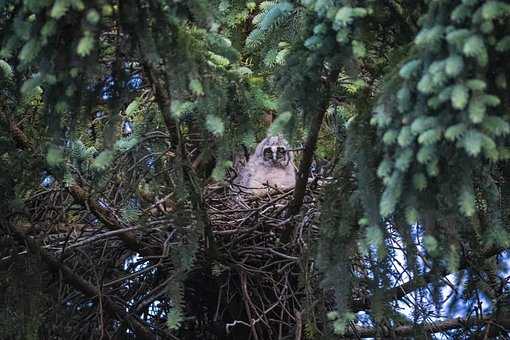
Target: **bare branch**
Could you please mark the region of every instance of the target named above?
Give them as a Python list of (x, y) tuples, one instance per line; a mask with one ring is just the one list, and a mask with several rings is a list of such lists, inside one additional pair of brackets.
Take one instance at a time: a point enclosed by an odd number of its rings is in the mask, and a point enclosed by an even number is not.
[[(93, 214), (110, 230), (121, 230), (125, 229), (121, 222), (106, 208), (100, 205), (98, 201), (99, 200), (91, 198), (87, 191), (80, 186), (75, 184), (75, 185), (69, 187), (69, 191), (75, 200), (82, 205), (88, 207)], [(118, 236), (126, 245), (131, 250), (139, 253), (143, 256), (156, 256), (160, 254), (154, 249), (148, 248), (140, 241), (136, 238), (136, 234), (131, 231), (127, 231), (118, 235)]]
[(392, 329), (384, 328), (361, 327), (357, 326), (350, 329), (344, 336), (349, 337), (356, 337), (363, 338), (379, 336), (410, 336), (415, 335), (417, 331), (421, 330), (427, 333), (434, 333), (443, 332), (455, 329), (466, 328), (470, 328), (476, 326), (482, 326), (490, 324), (495, 324), (504, 329), (509, 330), (510, 326), (510, 318), (496, 318), (492, 316), (482, 318), (452, 319), (420, 325), (408, 325), (398, 326)]
[[(32, 252), (40, 255), (41, 257), (51, 270), (61, 273), (66, 282), (70, 284), (88, 298), (95, 299), (99, 297), (101, 293), (97, 288), (90, 283), (74, 273), (70, 268), (53, 257), (34, 240), (30, 237), (17, 230), (16, 228), (10, 228), (14, 234), (21, 242), (25, 243)], [(107, 296), (101, 295), (102, 304), (107, 311), (118, 320), (127, 322), (139, 339), (155, 339), (156, 335), (142, 322), (135, 317), (127, 313), (125, 309), (114, 302)]]

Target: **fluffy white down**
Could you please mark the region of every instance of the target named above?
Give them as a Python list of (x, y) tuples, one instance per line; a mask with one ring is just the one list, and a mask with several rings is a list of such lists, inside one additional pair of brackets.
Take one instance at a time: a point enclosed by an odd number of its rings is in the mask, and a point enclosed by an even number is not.
[[(296, 176), (292, 153), (288, 151), (290, 146), (283, 136), (270, 136), (261, 141), (258, 145), (255, 151), (250, 157), (248, 161), (240, 171), (237, 183), (242, 186), (242, 190), (256, 194), (262, 194), (268, 191), (268, 187), (284, 190), (292, 188), (295, 184), (295, 180)], [(286, 150), (284, 159), (278, 159), (264, 160), (264, 149), (269, 149), (276, 150), (276, 148), (283, 148)]]

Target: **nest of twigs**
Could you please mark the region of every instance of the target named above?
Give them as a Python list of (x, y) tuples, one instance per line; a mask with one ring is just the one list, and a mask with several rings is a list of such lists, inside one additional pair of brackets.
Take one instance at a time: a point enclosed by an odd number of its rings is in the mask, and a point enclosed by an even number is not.
[[(318, 331), (316, 326), (320, 321), (316, 319), (314, 311), (322, 305), (321, 294), (317, 286), (318, 279), (311, 260), (312, 241), (318, 238), (317, 209), (318, 194), (309, 191), (300, 217), (288, 217), (286, 208), (293, 194), (292, 190), (283, 192), (269, 189), (263, 194), (256, 195), (245, 193), (242, 187), (232, 185), (227, 188), (210, 187), (207, 193), (207, 200), (209, 217), (220, 252), (224, 257), (226, 267), (219, 269), (219, 274), (225, 276), (218, 300), (218, 309), (215, 320), (225, 320), (225, 333), (232, 334), (235, 339), (241, 334), (249, 332), (254, 339), (275, 339), (301, 332), (305, 326), (310, 333)], [(289, 242), (282, 242), (282, 237), (289, 228), (293, 231)], [(234, 308), (240, 309), (237, 316), (232, 314)], [(240, 305), (232, 307), (232, 303)]]
[[(308, 192), (300, 215), (289, 219), (286, 208), (294, 192), (269, 190), (263, 195), (249, 194), (233, 184), (227, 186), (211, 185), (206, 189), (205, 198), (210, 226), (214, 235), (218, 257), (210, 262), (202, 247), (184, 283), (184, 317), (178, 334), (185, 339), (237, 339), (245, 336), (260, 340), (291, 337), (304, 331), (311, 336), (320, 332), (318, 326), (325, 321), (319, 319), (319, 309), (324, 307), (322, 292), (318, 287), (318, 276), (312, 260), (312, 243), (318, 238), (317, 216), (318, 194), (312, 190)], [(89, 202), (79, 207), (75, 197), (64, 187), (56, 186), (49, 190), (42, 190), (26, 201), (24, 211), (11, 217), (12, 223), (29, 237), (37, 240), (42, 248), (85, 280), (100, 288), (101, 293), (114, 298), (117, 303), (155, 329), (165, 338), (169, 334), (166, 323), (168, 311), (175, 307), (175, 303), (165, 293), (174, 281), (173, 247), (178, 241), (179, 230), (173, 227), (172, 213), (155, 215), (147, 208), (144, 224), (118, 222), (121, 229), (114, 230), (103, 222)], [(75, 338), (77, 331), (92, 336), (103, 334), (118, 336), (125, 334), (127, 325), (109, 321), (108, 316), (94, 301), (81, 295), (60, 276), (46, 272), (45, 266), (40, 266), (44, 279), (39, 289), (56, 298), (49, 305), (59, 303), (62, 307), (62, 316), (53, 316), (54, 310), (43, 311), (55, 329), (68, 330), (67, 336)], [(104, 221), (121, 221), (120, 212), (109, 208), (116, 206), (123, 197), (114, 187), (110, 194), (100, 199), (108, 204), (101, 207)], [(128, 231), (145, 250), (153, 250), (154, 256), (133, 257), (133, 250), (129, 248), (121, 237)], [(18, 254), (2, 253), (2, 264), (8, 265), (25, 257), (27, 253), (22, 244), (18, 244)], [(290, 242), (282, 242), (282, 234), (290, 225), (292, 230)], [(73, 309), (71, 315), (64, 310)]]

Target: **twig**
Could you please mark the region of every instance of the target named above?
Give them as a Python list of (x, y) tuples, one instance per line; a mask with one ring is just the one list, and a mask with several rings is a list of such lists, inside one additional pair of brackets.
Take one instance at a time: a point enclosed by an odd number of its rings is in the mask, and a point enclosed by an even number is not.
[[(54, 271), (62, 274), (64, 279), (88, 298), (98, 298), (100, 294), (99, 290), (91, 284), (76, 274), (68, 267), (64, 264), (58, 261), (50, 255), (34, 240), (14, 228), (10, 228), (13, 233), (21, 242), (25, 243), (32, 252), (39, 254), (46, 264)], [(154, 339), (155, 335), (146, 325), (136, 318), (126, 313), (125, 308), (122, 308), (115, 303), (108, 296), (102, 296), (102, 305), (114, 316), (116, 316), (119, 321), (127, 321), (136, 335), (141, 339)]]

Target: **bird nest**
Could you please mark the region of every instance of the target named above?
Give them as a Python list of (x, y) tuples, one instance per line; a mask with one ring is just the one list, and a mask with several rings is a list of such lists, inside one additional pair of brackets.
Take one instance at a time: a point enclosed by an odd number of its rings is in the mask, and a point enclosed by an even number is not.
[[(318, 237), (317, 215), (318, 193), (312, 190), (307, 191), (301, 215), (288, 218), (286, 208), (294, 191), (267, 190), (266, 194), (250, 195), (234, 184), (228, 186), (215, 184), (208, 187), (204, 194), (209, 224), (214, 236), (217, 257), (213, 261), (200, 249), (184, 282), (183, 317), (179, 333), (184, 339), (201, 338), (239, 338), (250, 335), (255, 339), (267, 339), (280, 338), (290, 334), (301, 334), (304, 328), (311, 335), (318, 331), (317, 325), (323, 323), (318, 309), (323, 307), (323, 291), (318, 288), (318, 275), (312, 260), (312, 245)], [(26, 201), (22, 220), (16, 217), (13, 223), (27, 235), (37, 240), (43, 249), (69, 267), (87, 282), (98, 282), (97, 273), (102, 273), (102, 288), (105, 293), (114, 296), (117, 302), (155, 329), (166, 329), (167, 312), (175, 306), (174, 300), (164, 294), (172, 284), (175, 261), (174, 245), (178, 244), (178, 227), (173, 228), (172, 212), (155, 216), (151, 209), (144, 209), (144, 224), (121, 222), (120, 211), (113, 210), (120, 191), (112, 188), (111, 195), (104, 198), (90, 198), (81, 204), (79, 194), (71, 188), (56, 186), (49, 190), (41, 190)], [(62, 303), (69, 305), (69, 298), (76, 302), (73, 316), (60, 319), (60, 329), (80, 330), (85, 334), (96, 334), (99, 311), (95, 304), (89, 304), (88, 299), (70, 290), (69, 294), (59, 295)], [(27, 255), (20, 243), (17, 257), (2, 253), (2, 263), (7, 266), (11, 260)], [(63, 283), (61, 277), (47, 287), (50, 294), (59, 290)], [(133, 257), (133, 247), (139, 247), (148, 253)], [(292, 230), (290, 242), (284, 242), (282, 238), (286, 230)], [(149, 307), (157, 300), (159, 308)], [(111, 333), (120, 332), (113, 325)], [(128, 244), (129, 237), (137, 241)]]
[[(310, 333), (316, 331), (317, 320), (314, 311), (322, 304), (318, 303), (322, 296), (317, 286), (318, 278), (311, 259), (311, 243), (318, 238), (317, 209), (318, 194), (312, 191), (308, 192), (301, 215), (296, 217), (288, 217), (286, 208), (293, 194), (292, 190), (283, 192), (269, 189), (263, 194), (255, 195), (243, 192), (243, 188), (233, 185), (229, 187), (210, 187), (206, 194), (207, 199), (209, 218), (219, 250), (225, 260), (225, 267), (217, 269), (218, 274), (228, 279), (219, 279), (223, 282), (217, 303), (218, 311), (215, 320), (224, 320), (225, 332), (236, 338), (249, 331), (255, 339), (265, 339), (280, 338), (286, 334), (300, 332), (304, 324)], [(284, 235), (291, 229), (290, 242), (283, 242)], [(242, 301), (241, 306), (231, 306), (232, 300), (237, 304)], [(239, 315), (232, 315), (237, 307)]]

